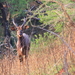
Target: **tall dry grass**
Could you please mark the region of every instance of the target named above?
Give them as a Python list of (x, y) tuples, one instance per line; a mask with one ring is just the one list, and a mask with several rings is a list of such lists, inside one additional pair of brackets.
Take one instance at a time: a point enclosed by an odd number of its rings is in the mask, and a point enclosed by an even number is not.
[(14, 56), (10, 55), (10, 57), (6, 57), (5, 55), (4, 59), (1, 59), (0, 62), (0, 75), (53, 75), (63, 67), (63, 53), (64, 47), (63, 49), (60, 47), (56, 48), (58, 47), (54, 48), (50, 50), (48, 49), (50, 48), (46, 48), (42, 51), (37, 53), (30, 54), (27, 61), (25, 61), (22, 63), (20, 63), (17, 56), (14, 57), (16, 58), (11, 58)]
[[(14, 55), (16, 56), (10, 54), (8, 55), (4, 55), (3, 59), (0, 59), (0, 75), (56, 75), (65, 74), (65, 65), (67, 69), (68, 67), (67, 71), (72, 75), (74, 75), (75, 69), (75, 60), (74, 58), (75, 56), (72, 52), (72, 51), (69, 51), (68, 47), (58, 39), (53, 43), (49, 43), (49, 44), (45, 46), (42, 44), (39, 45), (41, 46), (34, 48), (36, 47), (30, 49), (35, 49), (34, 51), (32, 50), (30, 51), (29, 56), (27, 62), (25, 59), (23, 63), (20, 63), (17, 55)], [(74, 35), (75, 33), (72, 32), (70, 35), (68, 35), (66, 40), (68, 44), (72, 47), (73, 51), (75, 49), (75, 40)], [(65, 56), (65, 54), (67, 50), (67, 54)]]
[[(11, 54), (10, 57), (8, 57), (4, 56), (4, 58), (0, 60), (0, 75), (47, 75), (48, 73), (48, 75), (52, 72), (53, 72), (53, 71), (56, 67), (55, 63), (56, 65), (55, 58), (56, 60), (57, 62), (59, 59), (59, 58), (56, 59), (56, 57), (58, 57), (59, 53), (57, 53), (57, 56), (55, 53), (55, 49), (51, 49), (53, 50), (54, 50), (54, 52), (51, 51), (51, 50), (50, 51), (48, 47), (45, 47), (43, 51), (39, 52), (35, 52), (29, 55), (28, 59), (26, 62), (25, 59), (23, 63), (20, 63), (17, 56), (13, 57)], [(52, 74), (53, 75), (53, 73)]]

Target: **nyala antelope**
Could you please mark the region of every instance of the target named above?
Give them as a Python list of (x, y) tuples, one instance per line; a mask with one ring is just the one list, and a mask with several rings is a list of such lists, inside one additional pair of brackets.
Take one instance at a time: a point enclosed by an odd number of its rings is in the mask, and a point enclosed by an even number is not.
[[(14, 22), (14, 18), (13, 21), (12, 21), (15, 27), (11, 28), (12, 30), (16, 30), (17, 31), (17, 45), (16, 46), (17, 46), (17, 53), (19, 57), (19, 59), (21, 63), (23, 61), (23, 56), (25, 56), (25, 59), (27, 59), (30, 48), (30, 39), (29, 36), (26, 33), (23, 33), (23, 30), (26, 29), (30, 27), (25, 25), (26, 22), (26, 18), (24, 18), (24, 21), (22, 25), (19, 26), (19, 25), (18, 25)], [(25, 26), (24, 25), (25, 25)]]

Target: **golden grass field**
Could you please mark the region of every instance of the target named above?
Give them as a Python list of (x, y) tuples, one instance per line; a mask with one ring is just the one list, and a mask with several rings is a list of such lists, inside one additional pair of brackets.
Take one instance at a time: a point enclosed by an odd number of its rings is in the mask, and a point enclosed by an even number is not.
[[(12, 55), (10, 54), (6, 56), (6, 55), (2, 58), (4, 59), (0, 59), (0, 75), (60, 75), (64, 74), (65, 75), (65, 65), (68, 69), (68, 72), (72, 75), (74, 75), (75, 71), (75, 61), (74, 57), (75, 57), (74, 53), (71, 52), (73, 51), (69, 51), (68, 47), (58, 39), (59, 40), (56, 40), (53, 44), (49, 44), (46, 46), (45, 46), (42, 44), (40, 44), (40, 46), (36, 48), (31, 46), (31, 49), (34, 49), (34, 51), (31, 50), (29, 54), (28, 60), (26, 62), (25, 59), (23, 63), (20, 63), (17, 55)], [(74, 47), (75, 43), (74, 35), (70, 37), (68, 35), (67, 42), (71, 47), (74, 52), (75, 46)], [(64, 64), (67, 63), (67, 65)], [(66, 52), (67, 50), (67, 54)]]

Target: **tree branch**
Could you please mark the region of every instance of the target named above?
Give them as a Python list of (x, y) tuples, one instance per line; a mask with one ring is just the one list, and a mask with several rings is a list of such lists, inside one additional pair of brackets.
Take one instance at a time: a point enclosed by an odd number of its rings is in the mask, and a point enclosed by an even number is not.
[(59, 35), (54, 32), (40, 27), (35, 26), (31, 25), (34, 27), (41, 29), (54, 35), (58, 37), (67, 47), (75, 56), (75, 53), (67, 42)]

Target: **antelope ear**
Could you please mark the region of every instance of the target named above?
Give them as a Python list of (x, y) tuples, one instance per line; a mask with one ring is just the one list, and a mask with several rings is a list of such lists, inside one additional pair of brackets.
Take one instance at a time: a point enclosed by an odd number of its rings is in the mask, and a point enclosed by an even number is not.
[(16, 29), (17, 28), (13, 26), (9, 28), (11, 29), (9, 30), (15, 31)]
[(30, 27), (28, 26), (24, 26), (24, 29), (28, 29)]

